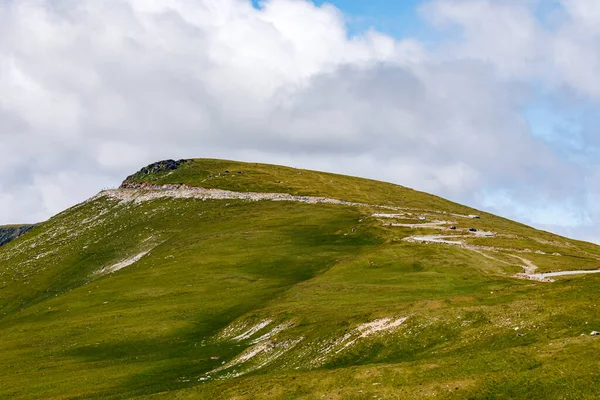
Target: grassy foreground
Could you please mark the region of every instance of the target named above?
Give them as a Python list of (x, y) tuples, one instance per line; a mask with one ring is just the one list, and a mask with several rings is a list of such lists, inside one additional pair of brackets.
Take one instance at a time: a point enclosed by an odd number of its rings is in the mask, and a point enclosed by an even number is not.
[[(590, 336), (591, 330), (600, 330), (598, 299), (600, 274), (563, 277), (552, 283), (514, 279), (522, 267), (517, 256), (528, 259), (542, 271), (598, 269), (599, 246), (570, 240), (403, 187), (375, 181), (284, 167), (216, 160), (192, 160), (174, 170), (134, 176), (131, 182), (175, 183), (248, 192), (278, 192), (306, 196), (322, 196), (371, 204), (363, 207), (289, 202), (160, 198), (139, 203), (119, 201), (101, 195), (60, 214), (0, 248), (0, 398), (33, 399), (207, 398), (276, 399), (470, 398), (475, 399), (594, 399), (600, 397), (599, 336)], [(405, 241), (409, 236), (439, 234), (441, 230), (388, 225), (372, 214), (384, 212), (377, 205), (405, 207), (432, 220), (444, 215), (460, 228), (473, 227), (500, 233), (497, 237), (481, 238), (464, 234), (464, 241), (476, 249)], [(363, 325), (383, 320), (399, 325), (371, 333)], [(453, 215), (479, 214), (481, 219), (471, 220)]]

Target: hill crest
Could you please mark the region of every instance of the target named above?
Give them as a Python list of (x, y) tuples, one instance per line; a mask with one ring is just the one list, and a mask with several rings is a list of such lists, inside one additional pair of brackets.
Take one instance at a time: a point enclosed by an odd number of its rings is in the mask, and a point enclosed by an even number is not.
[[(600, 345), (589, 333), (600, 329), (595, 297), (600, 284), (598, 269), (600, 247), (567, 239), (402, 186), (339, 175), (275, 166), (219, 160), (189, 160), (172, 169), (160, 167), (135, 175), (120, 189), (108, 190), (50, 219), (25, 236), (0, 247), (0, 330), (3, 337), (0, 362), (0, 398), (119, 398), (140, 396), (194, 398), (392, 397), (401, 393), (403, 398), (491, 398), (499, 392), (508, 397), (546, 398), (555, 393), (594, 398), (594, 357)], [(580, 270), (590, 273), (555, 277), (533, 275)]]

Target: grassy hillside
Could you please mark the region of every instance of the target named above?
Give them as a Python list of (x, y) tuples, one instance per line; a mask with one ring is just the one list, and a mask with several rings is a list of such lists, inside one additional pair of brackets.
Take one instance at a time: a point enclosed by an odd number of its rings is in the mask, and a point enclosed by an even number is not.
[(350, 201), (394, 205), (403, 204), (404, 206), (421, 208), (425, 205), (441, 210), (468, 213), (475, 210), (448, 201), (441, 198), (389, 183), (335, 174), (264, 164), (211, 159), (187, 160), (174, 170), (164, 170), (147, 174), (139, 172), (127, 178), (124, 183), (183, 184), (245, 192), (264, 192), (287, 193), (303, 196), (323, 196)]
[[(600, 250), (596, 245), (566, 239), (413, 190), (381, 182), (283, 167), (214, 160), (191, 160), (173, 169), (159, 169), (131, 176), (126, 184), (183, 184), (243, 192), (271, 192), (324, 197), (364, 203), (359, 205), (235, 199), (204, 199), (152, 188), (109, 191), (62, 213), (0, 249), (0, 398), (32, 399), (205, 398), (349, 399), (396, 398), (535, 398), (592, 399), (600, 397), (600, 374), (596, 367), (600, 341), (589, 333), (600, 328), (597, 294), (600, 288), (600, 274), (557, 277), (555, 283), (515, 278), (531, 262), (541, 271), (598, 269)], [(459, 246), (416, 239), (450, 234)], [(467, 229), (495, 232), (494, 237), (482, 237)]]

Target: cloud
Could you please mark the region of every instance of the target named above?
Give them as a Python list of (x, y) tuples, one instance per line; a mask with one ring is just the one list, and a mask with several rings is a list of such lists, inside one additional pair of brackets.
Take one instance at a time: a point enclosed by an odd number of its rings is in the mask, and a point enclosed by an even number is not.
[(501, 2), (488, 0), (435, 0), (423, 6), (422, 11), (427, 18), (439, 29), (457, 29), (461, 37), (460, 41), (452, 42), (446, 50), (450, 57), (473, 58), (492, 65), (496, 67), (501, 76), (508, 78), (516, 76), (528, 76), (533, 72), (543, 68), (544, 54), (547, 43), (545, 33), (532, 11), (531, 1), (511, 0)]
[(446, 56), (450, 57), (473, 58), (492, 65), (502, 77), (509, 79), (533, 79), (544, 83), (557, 90), (567, 88), (600, 101), (600, 83), (596, 77), (596, 72), (600, 66), (600, 5), (584, 0), (556, 0), (549, 22), (538, 17), (548, 2), (540, 0), (510, 0), (504, 1), (482, 0), (433, 0), (421, 7), (422, 14), (439, 29), (458, 32), (460, 39), (447, 42)]
[[(533, 96), (531, 79), (541, 79), (551, 87), (567, 86), (575, 93), (596, 97), (589, 67), (581, 67), (576, 60), (596, 57), (588, 52), (596, 44), (593, 21), (577, 27), (576, 20), (593, 17), (580, 11), (582, 3), (572, 0), (562, 9), (563, 20), (552, 31), (535, 17), (536, 2), (436, 0), (422, 8), (435, 29), (461, 33), (449, 40), (425, 44), (414, 38), (396, 39), (373, 30), (349, 36), (343, 12), (330, 5), (318, 6), (303, 0), (269, 0), (257, 8), (243, 0), (117, 0), (102, 2), (87, 0), (28, 0), (0, 3), (0, 156), (7, 168), (0, 170), (0, 222), (39, 221), (89, 196), (155, 159), (209, 156), (271, 162), (329, 170), (392, 181), (498, 211), (534, 223), (547, 224), (549, 216), (521, 211), (531, 203), (559, 214), (563, 203), (575, 208), (589, 206), (588, 191), (575, 190), (589, 184), (579, 165), (568, 162), (554, 145), (534, 135), (522, 111)], [(558, 48), (572, 56), (571, 66), (555, 55)], [(489, 201), (491, 192), (508, 201)]]

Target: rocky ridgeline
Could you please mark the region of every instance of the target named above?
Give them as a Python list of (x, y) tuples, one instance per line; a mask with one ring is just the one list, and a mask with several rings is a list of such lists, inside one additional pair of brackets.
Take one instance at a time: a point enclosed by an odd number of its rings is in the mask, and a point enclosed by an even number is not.
[(159, 185), (146, 182), (142, 183), (128, 182), (124, 182), (119, 189), (107, 190), (101, 192), (91, 200), (101, 197), (107, 197), (121, 201), (138, 203), (163, 198), (192, 198), (206, 200), (219, 200), (236, 199), (252, 201), (268, 200), (275, 201), (288, 201), (312, 204), (333, 204), (355, 206), (365, 206), (382, 208), (387, 209), (397, 209), (389, 206), (377, 206), (322, 197), (310, 196), (300, 196), (283, 193), (238, 192), (219, 189), (209, 189), (201, 187), (190, 186), (183, 184), (169, 184)]
[(185, 190), (204, 189), (202, 188), (193, 187), (185, 184), (166, 184), (160, 185), (154, 184), (147, 182), (138, 183), (125, 180), (118, 189), (126, 189), (153, 190), (161, 191), (172, 190)]
[(20, 225), (18, 226), (8, 226), (0, 227), (0, 247), (15, 239), (23, 235), (35, 227), (35, 225)]
[(146, 176), (151, 175), (167, 172), (175, 170), (190, 160), (183, 159), (175, 160), (170, 159), (156, 162), (144, 167), (139, 171), (134, 174), (127, 177), (120, 187), (123, 188), (128, 188), (129, 185), (136, 184), (138, 180)]

